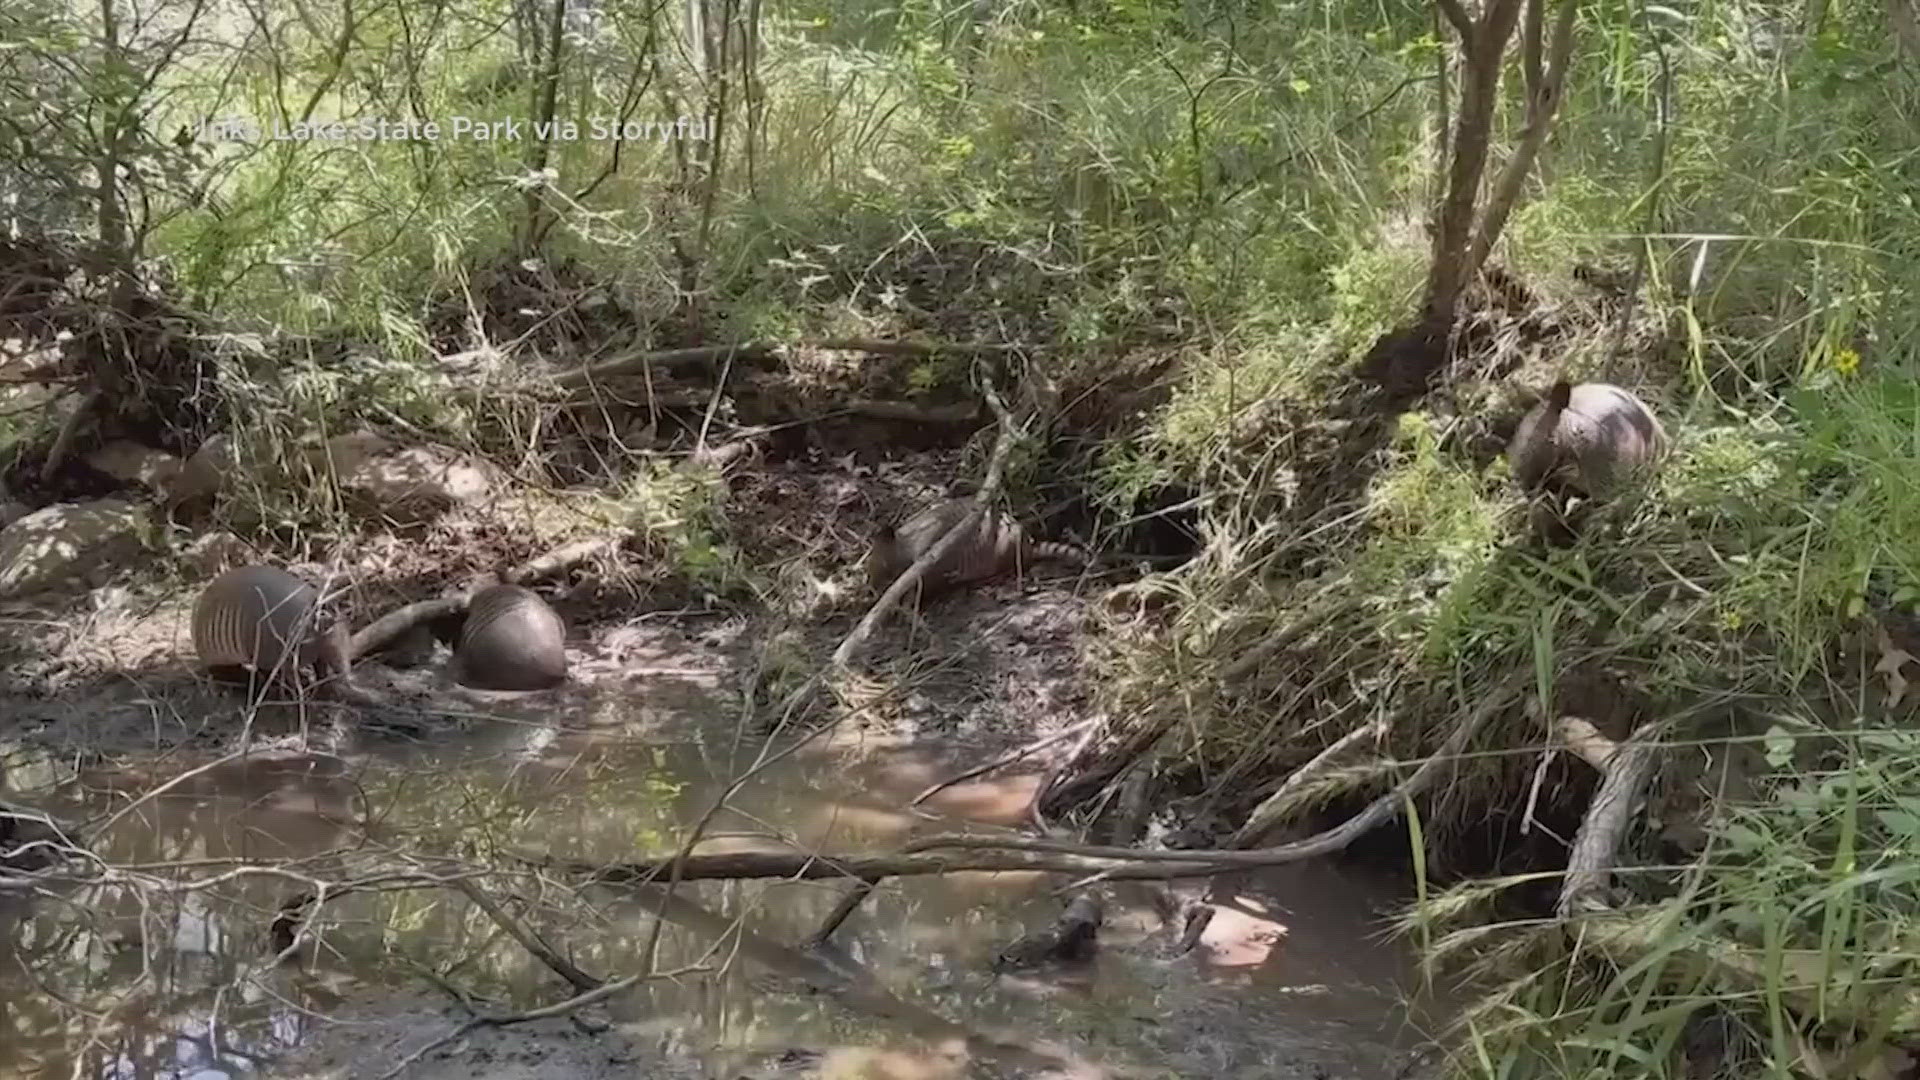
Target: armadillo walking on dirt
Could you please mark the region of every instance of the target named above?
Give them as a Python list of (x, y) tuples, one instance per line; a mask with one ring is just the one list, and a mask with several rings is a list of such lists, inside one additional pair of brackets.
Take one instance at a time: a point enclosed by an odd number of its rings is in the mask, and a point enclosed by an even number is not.
[(1529, 492), (1551, 484), (1568, 487), (1590, 498), (1603, 498), (1650, 472), (1667, 447), (1666, 433), (1650, 409), (1632, 394), (1616, 386), (1599, 383), (1569, 384), (1565, 379), (1555, 382), (1546, 399), (1525, 416), (1507, 447), (1514, 476)]
[(461, 683), (479, 689), (521, 691), (545, 689), (566, 680), (567, 660), (564, 644), (565, 626), (561, 617), (537, 594), (522, 586), (495, 584), (479, 591), (472, 597), (455, 652), (456, 667)]
[(205, 587), (195, 604), (191, 627), (195, 650), (202, 664), (222, 677), (239, 678), (247, 668), (264, 675), (282, 677), (311, 670), (322, 677), (335, 674), (344, 682), (349, 669), (347, 626), (321, 609), (319, 593), (308, 583), (281, 569), (259, 564), (228, 569)]
[[(921, 576), (922, 595), (926, 596), (963, 584), (981, 582), (1037, 561), (1056, 560), (1084, 566), (1088, 556), (1073, 545), (1028, 539), (1018, 523), (1004, 514), (985, 510), (966, 537), (953, 546)], [(870, 585), (877, 592), (882, 592), (923, 555), (933, 549), (950, 529), (964, 519), (971, 509), (971, 499), (952, 499), (928, 507), (896, 527), (882, 527), (874, 537), (865, 565)]]

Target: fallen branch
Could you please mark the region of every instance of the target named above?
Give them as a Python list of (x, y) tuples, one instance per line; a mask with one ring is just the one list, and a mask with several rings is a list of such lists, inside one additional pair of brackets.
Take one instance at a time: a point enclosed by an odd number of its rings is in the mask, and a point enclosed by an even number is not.
[[(420, 625), (464, 613), (472, 596), (484, 584), (457, 594), (408, 604), (389, 612), (352, 635), (348, 648), (349, 659), (354, 660), (383, 648)], [(557, 576), (619, 545), (623, 539), (618, 536), (601, 536), (571, 541), (499, 575), (502, 582), (521, 585)]]
[(1013, 443), (1025, 427), (1009, 413), (989, 377), (980, 379), (983, 391), (1000, 422), (1000, 430), (992, 450), (981, 485), (970, 503), (968, 514), (895, 580), (836, 649), (832, 657), (832, 668), (844, 669), (880, 623), (909, 591), (917, 587), (926, 571), (967, 538), (1000, 490)]
[[(557, 374), (552, 380), (556, 386), (572, 389), (657, 368), (674, 369), (706, 368), (733, 358), (745, 359), (750, 362), (775, 359), (777, 346), (764, 342), (744, 343), (631, 353)], [(820, 341), (796, 343), (797, 347), (842, 351), (855, 351), (881, 355), (923, 357), (947, 354), (982, 356), (1001, 355), (1018, 350), (1019, 346), (1002, 343), (961, 344), (956, 343), (888, 341), (869, 339), (828, 339)]]
[(978, 405), (974, 403), (938, 406), (919, 405), (914, 403), (886, 400), (854, 400), (837, 407), (820, 419), (841, 415), (849, 415), (881, 420), (898, 421), (926, 424), (957, 424), (974, 422), (982, 418)]
[(525, 949), (574, 987), (577, 993), (585, 993), (603, 985), (601, 980), (593, 979), (550, 947), (537, 933), (504, 910), (471, 880), (461, 879), (453, 882), (453, 886)]
[(471, 595), (463, 592), (457, 595), (408, 604), (389, 612), (351, 636), (348, 648), (349, 660), (354, 660), (382, 649), (419, 625), (465, 613)]
[(1354, 746), (1370, 738), (1378, 740), (1386, 734), (1385, 722), (1377, 720), (1352, 731), (1326, 748), (1288, 776), (1279, 788), (1259, 804), (1229, 842), (1231, 848), (1251, 848), (1268, 834), (1288, 808), (1288, 804), (1308, 781), (1325, 771), (1333, 761)]
[(551, 381), (557, 386), (568, 389), (580, 388), (596, 382), (661, 368), (670, 370), (708, 367), (738, 357), (752, 361), (773, 359), (774, 353), (771, 344), (750, 343), (631, 353), (609, 360), (583, 366), (555, 375)]
[(506, 583), (522, 585), (562, 574), (618, 546), (624, 539), (619, 536), (601, 536), (572, 541), (507, 571), (501, 577)]
[(648, 884), (675, 865), (680, 880), (784, 877), (797, 880), (910, 876), (968, 871), (1034, 871), (1064, 873), (1100, 873), (1111, 879), (1156, 880), (1209, 876), (1228, 869), (1265, 867), (1299, 861), (1343, 850), (1364, 834), (1398, 816), (1409, 799), (1425, 791), (1454, 760), (1488, 719), (1514, 697), (1512, 684), (1488, 696), (1410, 776), (1343, 824), (1300, 841), (1251, 850), (1201, 849), (1172, 851), (1080, 844), (1032, 837), (941, 834), (916, 839), (892, 854), (836, 855), (799, 852), (734, 852), (672, 857), (609, 865), (523, 854), (517, 857), (530, 865), (610, 884)]
[(1008, 343), (956, 343), (891, 341), (872, 339), (829, 339), (811, 343), (811, 347), (826, 350), (865, 352), (878, 355), (925, 357), (947, 354), (978, 356), (996, 356), (1016, 351), (1021, 347)]
[(917, 806), (935, 794), (951, 786), (970, 780), (1021, 760), (1049, 747), (1081, 733), (1091, 727), (1095, 721), (1086, 721), (1073, 726), (936, 782), (915, 796), (907, 805), (911, 807)]
[[(1607, 746), (1601, 764), (1603, 778), (1590, 803), (1572, 848), (1555, 913), (1564, 921), (1575, 914), (1609, 909), (1604, 897), (1620, 844), (1656, 759), (1650, 740), (1655, 726), (1646, 724), (1623, 743)], [(1596, 738), (1604, 741), (1587, 721), (1571, 717), (1561, 719), (1560, 730), (1570, 749), (1591, 761), (1597, 750)]]
[(1127, 770), (1176, 726), (1179, 718), (1172, 710), (1162, 710), (1152, 723), (1137, 726), (1112, 748), (1098, 756), (1095, 762), (1064, 782), (1055, 774), (1037, 790), (1032, 805), (1032, 815), (1036, 821), (1061, 816), (1065, 811), (1090, 799)]
[(632, 988), (647, 978), (642, 974), (634, 974), (599, 986), (552, 1005), (504, 1016), (479, 1016), (465, 1022), (452, 1031), (431, 1041), (403, 1059), (393, 1068), (382, 1075), (381, 1080), (392, 1080), (435, 1051), (485, 1027), (503, 1027), (567, 1015)]
[(998, 972), (1031, 967), (1054, 961), (1079, 962), (1091, 959), (1097, 946), (1098, 932), (1104, 921), (1104, 909), (1099, 897), (1091, 892), (1084, 892), (1074, 897), (1054, 923), (1034, 933), (1022, 936), (999, 951), (992, 964), (992, 970)]

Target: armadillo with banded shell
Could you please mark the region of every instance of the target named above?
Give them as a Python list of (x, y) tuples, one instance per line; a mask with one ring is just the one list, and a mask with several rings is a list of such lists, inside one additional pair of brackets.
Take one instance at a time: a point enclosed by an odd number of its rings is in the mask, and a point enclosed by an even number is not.
[(520, 691), (546, 689), (566, 680), (565, 622), (538, 594), (521, 586), (498, 584), (482, 589), (471, 598), (455, 652), (457, 670), (461, 683), (478, 689)]
[(348, 637), (345, 623), (334, 618), (321, 607), (319, 593), (308, 583), (280, 568), (251, 564), (227, 570), (208, 584), (199, 596), (192, 615), (192, 638), (200, 662), (216, 674), (233, 679), (249, 669), (264, 675), (290, 675), (310, 670), (321, 676), (336, 675), (344, 678), (348, 672)]
[(1661, 423), (1641, 400), (1619, 387), (1601, 383), (1570, 384), (1565, 380), (1556, 381), (1545, 399), (1523, 418), (1507, 449), (1514, 476), (1525, 490), (1537, 490), (1550, 484), (1567, 487), (1590, 498), (1606, 497), (1649, 473), (1667, 447), (1667, 438)]
[[(930, 595), (960, 585), (984, 581), (1034, 562), (1053, 560), (1084, 566), (1087, 555), (1072, 545), (1029, 539), (1016, 521), (1001, 513), (985, 510), (969, 532), (924, 572), (920, 584), (923, 595)], [(896, 527), (882, 527), (873, 539), (865, 565), (869, 582), (875, 592), (883, 592), (905, 571), (940, 542), (943, 536), (971, 511), (971, 499), (953, 499), (937, 503), (917, 513)]]

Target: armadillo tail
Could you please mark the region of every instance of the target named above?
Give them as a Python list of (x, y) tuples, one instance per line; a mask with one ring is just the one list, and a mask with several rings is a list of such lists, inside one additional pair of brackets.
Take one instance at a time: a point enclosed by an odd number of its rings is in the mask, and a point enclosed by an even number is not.
[(1089, 560), (1088, 554), (1082, 549), (1073, 545), (1049, 541), (1035, 541), (1027, 545), (1026, 559), (1031, 562), (1047, 560), (1069, 563), (1075, 565), (1085, 565)]

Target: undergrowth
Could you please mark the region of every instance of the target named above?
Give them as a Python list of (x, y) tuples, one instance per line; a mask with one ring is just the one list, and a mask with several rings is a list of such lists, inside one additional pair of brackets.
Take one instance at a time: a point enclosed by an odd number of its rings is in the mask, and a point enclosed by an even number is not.
[[(1919, 907), (1907, 856), (1920, 830), (1905, 649), (1920, 650), (1920, 364), (1913, 265), (1920, 252), (1914, 66), (1891, 51), (1872, 5), (1826, 9), (1812, 30), (1780, 6), (1743, 2), (1586, 15), (1567, 104), (1496, 261), (1531, 292), (1525, 312), (1482, 305), (1446, 385), (1400, 418), (1337, 413), (1359, 353), (1413, 309), (1428, 255), (1434, 23), (1425, 7), (1326, 5), (1259, 13), (1133, 2), (1003, 13), (973, 38), (924, 4), (881, 15), (843, 0), (772, 5), (752, 151), (735, 143), (713, 189), (665, 143), (557, 142), (546, 175), (529, 174), (525, 142), (265, 143), (200, 147), (208, 190), (175, 199), (145, 241), (193, 304), (235, 332), (214, 345), (220, 396), (253, 481), (237, 502), (249, 527), (290, 532), (347, 528), (311, 457), (325, 438), (369, 425), (486, 454), (532, 484), (554, 467), (561, 416), (539, 377), (615, 348), (844, 335), (1020, 342), (1077, 394), (1143, 407), (1102, 433), (1083, 486), (1117, 517), (1168, 484), (1201, 490), (1202, 556), (1132, 588), (1159, 604), (1110, 605), (1099, 657), (1114, 715), (1179, 714), (1155, 770), (1231, 819), (1324, 746), (1376, 719), (1401, 758), (1430, 752), (1494, 690), (1518, 677), (1529, 697), (1481, 731), (1445, 786), (1417, 808), (1436, 879), (1406, 918), (1436, 961), (1463, 961), (1496, 987), (1469, 1016), (1460, 1072), (1488, 1076), (1663, 1075), (1709, 1014), (1775, 1076), (1804, 1071), (1815, 1052), (1798, 1020), (1817, 1015), (1861, 1045), (1920, 1033), (1900, 984)], [(152, 130), (221, 115), (490, 115), (521, 109), (512, 41), (456, 21), (423, 29), (381, 10), (351, 34), (314, 12), (281, 25), (277, 64), (182, 60), (156, 78)], [(1500, 421), (1557, 373), (1627, 384), (1656, 404), (1676, 447), (1655, 488), (1565, 551), (1528, 547), (1505, 479)], [(1551, 718), (1569, 714), (1670, 743), (1646, 821), (1622, 856), (1625, 929), (1589, 949), (1500, 901), (1550, 874), (1592, 788), (1591, 770), (1552, 750)], [(638, 529), (714, 589), (764, 587), (728, 545), (724, 483), (655, 448), (609, 435), (594, 500), (550, 499)], [(560, 98), (576, 120), (617, 111), (646, 66), (651, 13), (611, 2)], [(914, 359), (878, 375), (909, 400), (965, 393), (965, 366)], [(1301, 813), (1381, 788), (1390, 771), (1358, 760), (1301, 789)], [(0, 69), (0, 97), (25, 102), (46, 75), (23, 46)], [(4, 17), (25, 43), (71, 23), (44, 4)], [(536, 254), (520, 245), (529, 190), (556, 221)], [(664, 75), (641, 114), (688, 108), (694, 88)], [(19, 191), (84, 218), (22, 158)], [(1589, 268), (1621, 281), (1645, 257), (1640, 293), (1591, 286)], [(8, 411), (0, 428), (17, 447), (50, 437)], [(448, 368), (454, 353), (491, 355), (479, 370)], [(1531, 838), (1495, 859), (1487, 843)]]

